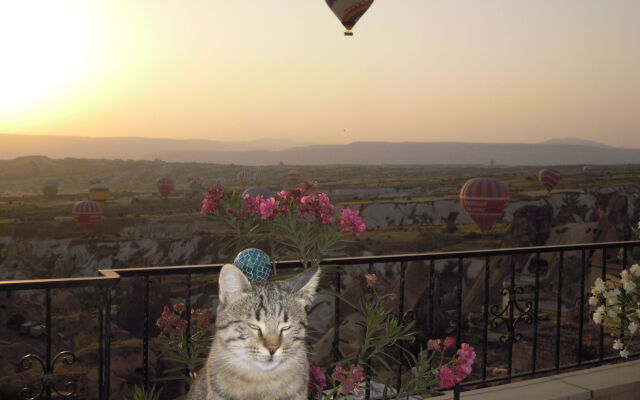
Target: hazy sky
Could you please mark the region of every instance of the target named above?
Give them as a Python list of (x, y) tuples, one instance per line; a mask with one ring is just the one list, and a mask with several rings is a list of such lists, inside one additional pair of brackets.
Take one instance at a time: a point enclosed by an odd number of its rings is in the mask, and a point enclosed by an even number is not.
[(640, 0), (377, 0), (355, 28), (353, 37), (342, 36), (343, 29), (323, 0), (19, 0), (0, 0), (0, 133), (57, 134), (92, 136), (132, 136), (242, 140), (273, 137), (320, 143), (342, 143), (359, 140), (533, 142), (556, 137), (578, 137), (620, 146), (640, 147)]

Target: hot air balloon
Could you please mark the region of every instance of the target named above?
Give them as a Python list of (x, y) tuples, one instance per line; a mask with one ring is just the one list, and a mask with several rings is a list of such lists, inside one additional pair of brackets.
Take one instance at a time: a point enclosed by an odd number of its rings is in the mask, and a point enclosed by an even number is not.
[(200, 176), (192, 174), (187, 177), (187, 182), (190, 184), (194, 183), (198, 183), (200, 184), (202, 183), (202, 179)]
[(585, 173), (591, 173), (593, 170), (594, 169), (590, 166), (586, 165), (582, 167), (582, 171)]
[(102, 182), (101, 178), (95, 177), (94, 177), (89, 180), (89, 184), (92, 185), (102, 183)]
[(503, 213), (506, 208), (509, 198), (509, 194), (508, 187), (500, 180), (493, 178), (474, 178), (467, 181), (462, 187), (460, 194), (460, 202), (462, 207), (475, 223), (481, 231), (485, 231), (491, 228), (495, 222)]
[(297, 170), (290, 170), (288, 174), (289, 179), (291, 183), (296, 184), (297, 184), (299, 180), (301, 175), (299, 171)]
[(559, 182), (562, 179), (559, 171), (552, 169), (544, 168), (539, 171), (538, 175), (538, 179), (543, 185), (547, 190), (550, 193), (555, 187)]
[(192, 198), (197, 197), (198, 197), (206, 190), (200, 181), (194, 181), (189, 184), (189, 190), (187, 194), (187, 196)]
[(243, 171), (238, 172), (236, 176), (238, 184), (242, 187), (245, 188), (251, 179), (251, 175), (252, 176), (250, 172), (245, 170), (241, 170)]
[(360, 18), (364, 15), (372, 4), (374, 0), (326, 0), (327, 4), (337, 17), (346, 29), (345, 36), (352, 36), (353, 34), (351, 31)]
[(159, 178), (157, 181), (157, 188), (159, 193), (162, 198), (167, 198), (174, 188), (174, 180), (168, 177), (162, 177), (164, 178)]
[(89, 199), (96, 202), (102, 207), (104, 207), (106, 202), (110, 197), (110, 190), (105, 184), (100, 183), (91, 185), (89, 191)]
[(55, 179), (51, 178), (44, 180), (42, 189), (44, 196), (48, 199), (53, 199), (57, 194), (59, 186), (58, 185), (58, 181)]
[(101, 219), (102, 211), (99, 205), (93, 201), (89, 200), (87, 201), (82, 201), (75, 204), (72, 209), (72, 215), (74, 219), (83, 231), (87, 234), (91, 232)]
[(256, 185), (261, 186), (264, 182), (265, 178), (265, 174), (264, 173), (260, 171), (256, 171), (253, 176), (253, 180)]
[(242, 197), (246, 194), (248, 194), (254, 197), (256, 197), (260, 195), (265, 199), (272, 197), (274, 197), (274, 195), (272, 191), (266, 188), (258, 187), (251, 187), (242, 192)]

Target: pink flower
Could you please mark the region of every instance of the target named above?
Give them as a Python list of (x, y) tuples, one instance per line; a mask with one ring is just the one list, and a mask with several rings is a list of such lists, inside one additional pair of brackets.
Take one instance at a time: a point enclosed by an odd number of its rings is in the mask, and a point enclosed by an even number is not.
[(366, 230), (366, 226), (363, 221), (359, 214), (359, 210), (353, 210), (349, 208), (344, 208), (342, 211), (340, 216), (337, 220), (338, 225), (341, 232), (353, 236), (358, 236)]
[(187, 330), (186, 329), (187, 325), (187, 321), (181, 318), (180, 315), (170, 309), (169, 307), (165, 306), (160, 318), (156, 321), (156, 325), (161, 329), (160, 335), (176, 336)]
[(453, 372), (449, 366), (445, 365), (439, 368), (438, 371), (439, 385), (443, 388), (448, 389), (452, 388), (456, 385), (456, 381), (455, 376)]
[(259, 203), (259, 211), (261, 215), (263, 220), (267, 220), (267, 219), (271, 218), (276, 211), (280, 203), (274, 198), (272, 197), (267, 199), (263, 200)]
[(282, 191), (277, 192), (277, 194), (280, 198), (284, 200), (288, 198), (289, 192), (285, 190), (280, 190)]
[(454, 347), (456, 343), (456, 339), (453, 337), (446, 337), (443, 343), (445, 348), (449, 348)]
[(249, 194), (246, 194), (243, 196), (244, 206), (249, 214), (260, 214), (260, 204), (262, 200), (262, 195), (257, 195), (259, 196), (254, 197)]
[(476, 352), (475, 354), (474, 348), (467, 343), (462, 343), (460, 348), (457, 352), (457, 354), (460, 358), (462, 360), (466, 363), (473, 364), (474, 361), (476, 357)]
[(335, 381), (340, 383), (340, 393), (347, 395), (352, 395), (356, 397), (362, 397), (364, 394), (363, 386), (365, 377), (363, 367), (359, 365), (356, 365), (347, 370), (339, 364), (334, 370), (332, 374), (332, 377)]
[(455, 366), (455, 374), (457, 379), (456, 379), (458, 383), (460, 382), (469, 375), (472, 371), (472, 367), (471, 363), (461, 363)]
[(209, 190), (207, 194), (202, 201), (201, 214), (220, 213), (223, 209), (221, 200), (225, 198), (225, 192), (220, 184), (216, 184)]
[(364, 276), (366, 280), (367, 287), (371, 288), (373, 289), (377, 281), (377, 275), (375, 274), (365, 274)]
[(312, 399), (317, 400), (320, 398), (321, 390), (325, 387), (326, 383), (326, 377), (324, 373), (320, 367), (315, 365), (311, 365), (309, 369), (309, 375), (308, 388), (311, 395)]
[(315, 194), (307, 195), (301, 198), (298, 206), (298, 210), (301, 215), (306, 216), (314, 215), (317, 218), (324, 224), (331, 222), (333, 211), (335, 207), (331, 204), (329, 197), (324, 193), (319, 193)]
[(432, 351), (436, 351), (440, 352), (441, 350), (440, 343), (441, 345), (441, 340), (439, 339), (429, 339), (427, 343), (427, 350)]

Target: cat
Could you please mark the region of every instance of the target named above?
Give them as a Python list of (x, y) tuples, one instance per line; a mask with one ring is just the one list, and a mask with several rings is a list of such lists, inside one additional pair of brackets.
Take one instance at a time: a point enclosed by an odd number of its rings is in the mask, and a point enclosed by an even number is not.
[(227, 263), (221, 270), (219, 278), (219, 303), (217, 311), (215, 334), (206, 364), (198, 374), (186, 400), (307, 400), (309, 367), (306, 343), (307, 314), (305, 308), (313, 302), (318, 284), (320, 273), (318, 268), (310, 269), (292, 279), (252, 284), (236, 266)]

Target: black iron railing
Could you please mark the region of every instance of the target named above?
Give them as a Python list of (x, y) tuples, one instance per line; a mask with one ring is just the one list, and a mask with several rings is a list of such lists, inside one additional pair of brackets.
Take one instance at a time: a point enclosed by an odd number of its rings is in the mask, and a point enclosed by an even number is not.
[[(343, 292), (343, 275), (361, 266), (360, 272), (373, 272), (376, 266), (395, 271), (399, 282), (398, 307), (400, 315), (413, 316), (429, 337), (447, 335), (456, 337), (457, 343), (470, 342), (476, 349), (478, 357), (473, 376), (455, 388), (455, 396), (459, 397), (461, 391), (516, 379), (556, 373), (569, 369), (609, 362), (620, 357), (609, 349), (611, 338), (605, 334), (604, 326), (597, 327), (589, 322), (588, 291), (596, 277), (606, 278), (620, 269), (629, 267), (629, 251), (640, 246), (640, 241), (565, 245), (488, 250), (326, 259), (321, 264), (339, 267), (329, 281), (337, 293)], [(62, 387), (57, 387), (56, 367), (61, 364), (72, 365), (78, 361), (73, 349), (65, 349), (54, 355), (52, 351), (52, 320), (51, 291), (55, 289), (88, 288), (99, 296), (97, 311), (99, 336), (98, 343), (98, 395), (85, 394), (85, 398), (109, 399), (111, 386), (112, 314), (113, 292), (128, 278), (142, 279), (142, 329), (140, 378), (143, 385), (148, 386), (156, 377), (150, 376), (149, 346), (152, 320), (159, 316), (150, 314), (150, 282), (158, 276), (184, 276), (186, 310), (191, 310), (191, 300), (194, 293), (193, 278), (217, 273), (222, 265), (184, 266), (101, 270), (98, 277), (0, 282), (0, 298), (9, 296), (10, 292), (30, 290), (44, 291), (44, 354), (26, 354), (19, 363), (23, 369), (41, 368), (40, 380), (23, 391), (22, 396), (30, 399), (75, 398), (77, 385), (70, 379), (63, 379)], [(342, 337), (341, 328), (344, 316), (340, 301), (333, 302), (333, 341), (331, 353), (336, 360), (339, 356)], [(410, 265), (413, 272), (411, 279), (425, 279), (425, 297), (407, 307), (406, 281)], [(277, 263), (278, 270), (300, 268), (302, 264), (294, 260)], [(436, 317), (447, 315), (445, 324), (436, 325)], [(401, 384), (403, 370), (399, 366), (396, 384)], [(191, 329), (190, 312), (186, 312), (187, 329)], [(633, 351), (631, 358), (640, 355)]]

